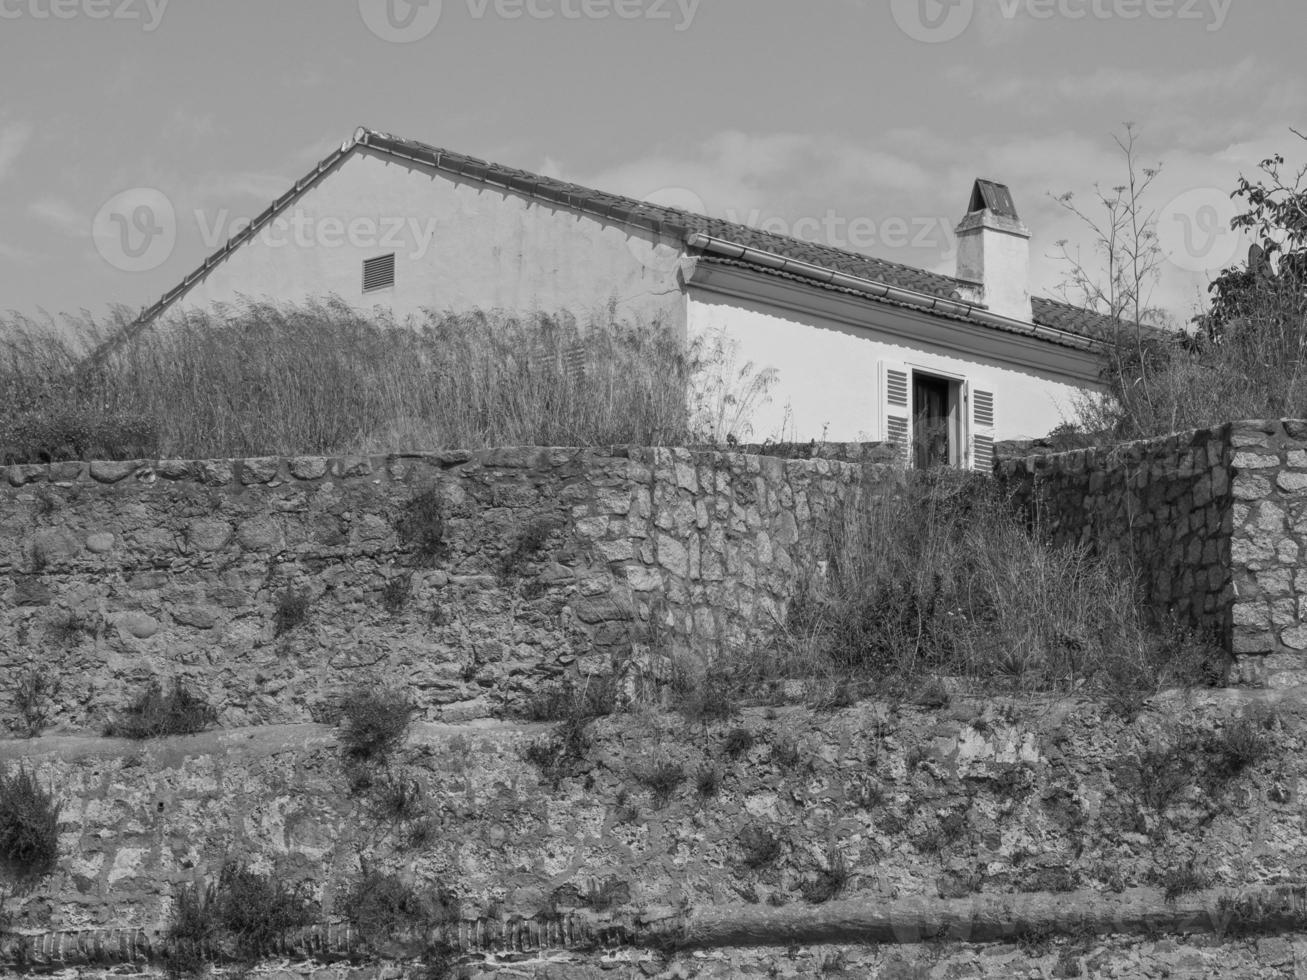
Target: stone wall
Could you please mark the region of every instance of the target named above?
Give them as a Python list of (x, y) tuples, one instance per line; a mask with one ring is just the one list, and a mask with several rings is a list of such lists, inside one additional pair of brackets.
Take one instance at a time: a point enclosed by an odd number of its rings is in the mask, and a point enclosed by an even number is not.
[[(939, 935), (921, 922), (951, 920), (950, 941), (979, 941), (982, 923), (1004, 923), (1010, 945), (1022, 934), (1020, 908), (1059, 908), (1057, 930), (1086, 944), (1076, 956), (1092, 961), (1103, 943), (1086, 935), (1081, 916), (1121, 915), (1110, 932), (1139, 934), (1141, 918), (1159, 932), (1180, 913), (1175, 900), (1164, 901), (1164, 883), (1192, 862), (1210, 887), (1179, 902), (1216, 913), (1220, 896), (1307, 880), (1307, 854), (1301, 846), (1307, 764), (1303, 692), (1223, 690), (1167, 693), (1129, 723), (1087, 699), (956, 697), (944, 708), (866, 702), (834, 713), (797, 707), (745, 707), (729, 720), (692, 726), (679, 716), (640, 711), (593, 722), (584, 758), (557, 782), (523, 759), (526, 747), (549, 737), (551, 726), (498, 721), (416, 725), (371, 787), (361, 788), (342, 758), (336, 731), (326, 725), (271, 725), (142, 742), (82, 736), (0, 740), (0, 766), (26, 765), (61, 800), (59, 869), (33, 892), (8, 900), (11, 936), (0, 929), (0, 974), (37, 958), (12, 955), (34, 945), (56, 964), (103, 931), (145, 931), (158, 941), (180, 887), (213, 879), (226, 860), (238, 859), (313, 897), (323, 923), (340, 935), (344, 898), (364, 866), (399, 875), (419, 888), (442, 884), (459, 898), (464, 943), (477, 963), (493, 947), (508, 961), (514, 944), (473, 939), (504, 936), (523, 923), (549, 924), (551, 910), (592, 922), (591, 935), (640, 935), (639, 924), (792, 915), (816, 922), (841, 902), (896, 918), (896, 940), (910, 945)], [(893, 948), (884, 957), (1000, 958), (992, 973), (928, 971), (920, 976), (1041, 976), (1012, 949)], [(1233, 772), (1220, 748), (1251, 724), (1265, 750)], [(380, 806), (381, 790), (396, 781), (415, 788), (416, 810), (399, 817)], [(554, 940), (554, 953), (617, 967), (589, 942)], [(720, 977), (754, 954), (718, 948)], [(837, 895), (819, 890), (833, 868), (843, 868)], [(783, 964), (788, 940), (776, 939), (766, 957)], [(611, 938), (602, 947), (638, 957), (640, 950)], [(563, 963), (545, 977), (590, 975)], [(659, 977), (692, 977), (645, 962)], [(711, 792), (702, 789), (703, 772), (717, 775)], [(655, 785), (653, 772), (676, 774)]]
[(1244, 664), (1247, 679), (1302, 668), (1307, 645), (1307, 574), (1297, 568), (1307, 542), (1307, 422), (1292, 420), (1253, 420), (1114, 447), (1000, 460), (995, 471), (1058, 540), (1121, 552), (1141, 572), (1152, 603), (1185, 623), (1215, 632), (1233, 654), (1257, 656)]
[[(486, 716), (565, 670), (606, 671), (651, 648), (709, 650), (717, 639), (738, 640), (781, 616), (795, 584), (816, 562), (826, 518), (862, 491), (864, 474), (887, 477), (891, 471), (825, 460), (786, 460), (705, 451), (622, 449), (524, 449), (387, 457), (70, 463), (0, 469), (0, 703), (8, 704), (32, 668), (62, 684), (53, 722), (66, 729), (97, 727), (154, 679), (178, 679), (219, 708), (224, 726), (330, 718), (340, 698), (357, 684), (401, 680), (432, 720)], [(430, 489), (439, 501), (440, 547), (425, 559), (399, 532), (414, 501)]]
[(1175, 616), (1179, 623), (1212, 631), (1224, 642), (1229, 641), (1231, 600), (1230, 563), (1231, 497), (1229, 440), (1224, 430), (1203, 430), (1117, 446), (999, 460), (995, 472), (1012, 487), (1017, 500), (1050, 533), (1054, 541), (1119, 554), (1139, 573), (1152, 603), (1161, 612)]

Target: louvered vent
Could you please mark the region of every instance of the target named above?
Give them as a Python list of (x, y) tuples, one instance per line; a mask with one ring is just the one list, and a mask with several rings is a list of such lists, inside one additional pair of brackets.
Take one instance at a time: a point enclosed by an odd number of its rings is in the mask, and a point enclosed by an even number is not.
[(906, 419), (890, 416), (887, 421), (887, 433), (888, 441), (896, 444), (900, 446), (906, 446), (908, 442), (908, 423)]
[(973, 438), (974, 452), (973, 468), (978, 471), (987, 473), (992, 471), (994, 466), (995, 446), (993, 437), (977, 435)]
[(974, 402), (973, 409), (975, 425), (985, 427), (993, 427), (995, 415), (994, 410), (994, 398), (993, 393), (984, 391), (974, 391)]
[(886, 371), (887, 393), (887, 401), (890, 406), (908, 408), (908, 375), (904, 372), (890, 369)]
[(365, 260), (363, 264), (363, 292), (369, 292), (394, 286), (395, 280), (395, 254), (391, 254)]

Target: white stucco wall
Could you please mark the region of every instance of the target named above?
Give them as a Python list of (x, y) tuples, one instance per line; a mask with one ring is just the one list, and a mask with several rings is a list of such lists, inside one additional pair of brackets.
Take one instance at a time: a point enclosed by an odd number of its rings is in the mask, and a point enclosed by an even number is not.
[[(961, 357), (929, 344), (914, 345), (886, 337), (871, 327), (859, 327), (820, 316), (767, 308), (745, 300), (692, 288), (689, 299), (688, 326), (691, 338), (720, 330), (737, 345), (737, 365), (752, 361), (756, 369), (774, 367), (780, 375), (769, 402), (754, 410), (752, 439), (856, 441), (884, 439), (880, 366), (884, 360), (928, 372), (965, 378), (978, 388), (995, 393), (997, 440), (1040, 437), (1061, 422), (1075, 418), (1074, 401), (1084, 386), (1003, 365), (996, 359)], [(962, 329), (983, 329), (963, 324)]]
[[(194, 308), (236, 300), (239, 295), (296, 302), (333, 293), (363, 310), (382, 304), (402, 316), (429, 307), (440, 311), (503, 310), (518, 313), (569, 311), (581, 319), (602, 314), (615, 299), (621, 317), (640, 322), (660, 321), (684, 330), (684, 298), (674, 276), (680, 243), (656, 240), (653, 234), (555, 208), (511, 192), (401, 162), (361, 148), (293, 204), (273, 227), (234, 251), (182, 299), (181, 305)], [(396, 253), (395, 287), (363, 294), (362, 261), (390, 252)]]

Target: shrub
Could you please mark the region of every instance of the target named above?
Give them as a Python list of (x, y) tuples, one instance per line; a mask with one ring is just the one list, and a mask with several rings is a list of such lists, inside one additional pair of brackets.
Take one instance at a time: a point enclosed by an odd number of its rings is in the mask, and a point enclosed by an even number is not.
[(1208, 888), (1212, 882), (1211, 875), (1197, 868), (1195, 859), (1191, 859), (1183, 864), (1169, 868), (1162, 876), (1160, 882), (1163, 888), (1165, 901), (1171, 902), (1183, 895)]
[(535, 557), (544, 547), (555, 526), (554, 522), (544, 518), (534, 518), (518, 531), (511, 544), (501, 556), (499, 566), (500, 574), (506, 577), (517, 574), (525, 563)]
[(739, 758), (750, 750), (755, 742), (751, 731), (745, 728), (733, 728), (727, 735), (723, 744), (723, 752), (730, 758), (734, 760)]
[(389, 688), (360, 688), (346, 699), (341, 718), (342, 732), (340, 738), (347, 758), (356, 762), (382, 761), (401, 744), (407, 733), (415, 707), (404, 694)]
[(277, 596), (274, 617), (274, 636), (280, 637), (307, 623), (310, 604), (310, 597), (293, 589), (285, 589)]
[(167, 935), (173, 944), (170, 973), (200, 973), (207, 951), (220, 943), (244, 961), (254, 961), (285, 933), (311, 924), (316, 919), (316, 909), (303, 887), (290, 889), (284, 883), (253, 871), (239, 862), (226, 862), (216, 882), (204, 887), (193, 885), (182, 890), (176, 897)]
[(561, 721), (574, 718), (585, 721), (614, 714), (618, 710), (621, 699), (619, 680), (616, 673), (602, 676), (587, 676), (579, 689), (571, 678), (539, 690), (528, 699), (521, 710), (523, 720), (533, 722)]
[(766, 829), (757, 825), (748, 825), (740, 833), (738, 839), (741, 848), (743, 863), (749, 869), (758, 870), (773, 864), (780, 857), (781, 847), (779, 839)]
[(74, 610), (69, 610), (53, 618), (46, 628), (46, 634), (50, 641), (66, 648), (73, 648), (85, 637), (94, 637), (100, 625), (98, 616)]
[(523, 759), (539, 768), (542, 776), (556, 787), (563, 778), (578, 772), (588, 753), (591, 745), (586, 719), (578, 715), (568, 717), (558, 725), (548, 738), (530, 743), (523, 749)]
[(1219, 734), (1213, 734), (1205, 741), (1204, 748), (1213, 777), (1222, 780), (1233, 779), (1269, 756), (1274, 750), (1273, 742), (1265, 730), (1265, 724), (1250, 718), (1245, 718), (1227, 724)]
[(798, 765), (801, 760), (801, 754), (795, 739), (779, 735), (772, 738), (770, 749), (770, 755), (772, 762), (785, 769), (791, 769)]
[(58, 860), (58, 824), (60, 808), (50, 792), (39, 786), (33, 773), (22, 767), (9, 776), (0, 768), (0, 871), (19, 891), (29, 888), (54, 871)]
[(454, 895), (443, 887), (437, 887), (428, 892), (420, 892), (396, 876), (370, 870), (364, 872), (343, 895), (339, 903), (347, 919), (367, 941), (372, 942), (378, 937), (388, 939), (407, 933), (423, 934), (434, 926), (442, 925), (458, 918), (458, 902)]
[(805, 883), (802, 889), (803, 898), (813, 904), (822, 904), (840, 895), (845, 889), (851, 877), (843, 853), (833, 847), (827, 854), (825, 865), (818, 868), (814, 880)]
[(28, 738), (37, 738), (47, 726), (52, 712), (61, 690), (61, 681), (44, 670), (33, 667), (23, 672), (19, 677), (14, 696), (14, 702), (21, 720), (20, 732)]
[(199, 733), (216, 721), (217, 713), (204, 699), (191, 693), (177, 680), (166, 694), (158, 681), (154, 680), (135, 700), (105, 727), (104, 736), (143, 740), (151, 738)]
[(697, 795), (704, 800), (710, 799), (716, 796), (720, 790), (721, 774), (717, 769), (711, 766), (705, 766), (696, 773), (695, 783)]
[(660, 807), (666, 806), (677, 789), (685, 780), (686, 776), (682, 765), (673, 761), (664, 759), (656, 762), (636, 776), (638, 781), (651, 791), (656, 805)]
[(382, 591), (382, 603), (387, 612), (393, 615), (398, 615), (403, 612), (407, 605), (412, 591), (412, 572), (405, 572), (388, 580), (385, 584)]
[(415, 495), (405, 503), (395, 523), (395, 527), (401, 544), (411, 550), (418, 561), (430, 565), (447, 554), (445, 506), (443, 495), (437, 487), (431, 487)]

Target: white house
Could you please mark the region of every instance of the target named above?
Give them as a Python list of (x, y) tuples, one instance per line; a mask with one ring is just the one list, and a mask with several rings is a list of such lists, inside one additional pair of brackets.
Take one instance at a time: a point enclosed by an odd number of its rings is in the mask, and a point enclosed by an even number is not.
[(200, 307), (246, 297), (296, 301), (333, 294), (362, 309), (384, 304), (400, 316), (425, 309), (599, 313), (615, 303), (622, 318), (668, 326), (692, 337), (717, 330), (738, 344), (738, 358), (779, 372), (770, 402), (754, 414), (754, 438), (912, 441), (929, 422), (934, 454), (954, 465), (988, 467), (996, 440), (1042, 436), (1070, 414), (1076, 394), (1098, 386), (1105, 317), (1029, 293), (1029, 236), (1004, 185), (977, 180), (960, 227), (957, 276), (952, 277), (562, 182), (363, 128), (142, 316), (144, 326), (173, 306)]

